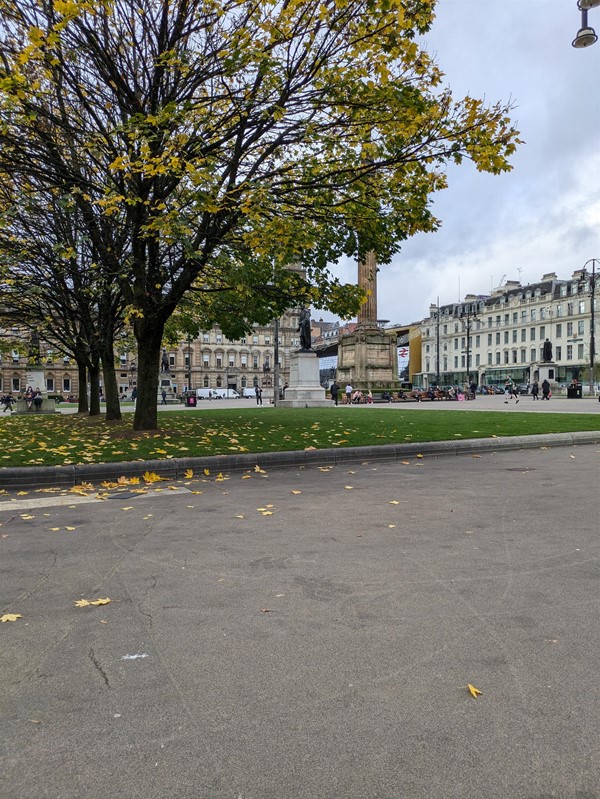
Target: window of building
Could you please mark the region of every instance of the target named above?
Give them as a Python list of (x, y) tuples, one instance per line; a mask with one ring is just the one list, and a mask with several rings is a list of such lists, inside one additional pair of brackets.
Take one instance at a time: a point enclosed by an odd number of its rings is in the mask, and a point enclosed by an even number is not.
[(66, 377), (64, 378), (63, 379), (63, 392), (70, 393), (71, 391), (71, 379), (67, 377)]
[(240, 339), (240, 344), (242, 345), (246, 345), (246, 338), (245, 336)]
[(537, 317), (537, 313), (535, 308), (532, 308), (531, 311), (531, 321), (535, 321)]
[[(246, 354), (242, 354), (240, 360), (242, 369), (246, 369), (247, 367), (248, 357)], [(245, 378), (242, 379), (245, 380)]]
[(496, 332), (495, 341), (496, 345), (500, 345), (500, 340), (501, 342), (500, 336), (500, 332)]
[(504, 364), (508, 364), (509, 362), (509, 354), (508, 350), (505, 350), (504, 353)]
[(258, 369), (259, 367), (259, 359), (258, 355), (253, 355), (253, 367), (254, 369)]
[(12, 377), (12, 391), (15, 392), (19, 392), (20, 390), (20, 378), (16, 377)]
[(462, 355), (461, 358), (461, 368), (465, 369), (465, 355)]
[(184, 359), (184, 365), (185, 367), (189, 367), (190, 363), (190, 356), (188, 352), (185, 352)]
[(574, 311), (574, 303), (570, 302), (568, 303), (567, 304), (567, 315), (573, 315)]
[(513, 312), (512, 317), (512, 323), (516, 325), (518, 322), (518, 312)]
[(480, 366), (480, 355), (478, 354), (476, 354), (475, 359), (475, 366), (478, 367)]
[(517, 351), (518, 350), (514, 349), (512, 351), (512, 363), (515, 364), (517, 363)]
[(558, 317), (562, 317), (563, 315), (563, 308), (562, 304), (557, 304), (556, 309), (556, 316)]
[(515, 343), (517, 342), (518, 338), (518, 333), (517, 329), (513, 329), (512, 334), (512, 342)]
[(509, 315), (508, 313), (504, 315), (504, 324), (507, 325), (509, 324)]
[(425, 351), (428, 355), (430, 351), (430, 346), (428, 343), (425, 347)]
[(265, 345), (270, 345), (271, 343), (271, 336), (269, 335), (265, 335), (264, 339), (265, 341)]
[(562, 359), (562, 347), (558, 345), (555, 349), (555, 357), (558, 362)]
[[(530, 359), (533, 363), (535, 361), (537, 357), (537, 353), (535, 348), (531, 348), (530, 353)], [(541, 354), (540, 357), (541, 359)]]
[(566, 327), (567, 331), (567, 337), (572, 337), (573, 333), (573, 324), (572, 322), (568, 322)]
[(171, 368), (174, 368), (175, 366), (175, 356), (174, 354), (170, 354), (169, 357), (169, 363)]
[(573, 349), (572, 345), (567, 345), (566, 352), (566, 359), (568, 360), (572, 360), (573, 356)]
[(555, 334), (557, 338), (561, 338), (562, 336), (562, 324), (560, 323), (555, 325)]
[(492, 365), (492, 353), (488, 351), (487, 360), (488, 365)]
[(466, 341), (465, 337), (462, 337), (461, 340), (461, 349), (464, 349), (466, 345)]
[(491, 328), (492, 326), (492, 318), (490, 315), (487, 320), (487, 324), (488, 328)]
[(222, 368), (223, 364), (223, 360), (221, 355), (217, 355), (216, 358), (216, 368)]
[(454, 359), (454, 368), (457, 369), (458, 367), (458, 356), (455, 356)]
[(577, 332), (579, 336), (584, 335), (585, 329), (585, 325), (584, 320), (579, 320), (577, 324)]
[(541, 340), (545, 339), (546, 335), (546, 332), (545, 327), (543, 324), (540, 328), (539, 335), (540, 340)]
[(203, 356), (203, 367), (208, 370), (210, 362), (210, 357), (208, 353), (204, 353)]
[(216, 385), (218, 388), (222, 387), (222, 378), (219, 374), (216, 379)]
[(562, 284), (560, 287), (560, 296), (563, 297), (567, 295), (567, 286), (566, 284)]
[(246, 388), (247, 386), (247, 378), (248, 377), (244, 376), (241, 379), (241, 386), (242, 388)]
[(255, 376), (253, 379), (253, 387), (255, 388), (259, 383), (258, 377)]
[(203, 338), (202, 336), (203, 343), (209, 343), (210, 339), (209, 333), (203, 333)]
[(495, 322), (496, 322), (496, 326), (499, 327), (501, 322), (501, 318), (500, 315), (496, 315)]
[(223, 340), (223, 337), (221, 333), (217, 333), (215, 337), (216, 342), (217, 344), (221, 344)]
[(526, 310), (522, 310), (521, 313), (521, 323), (524, 324), (526, 323), (527, 319), (527, 312)]
[(580, 300), (578, 304), (578, 310), (580, 314), (586, 313), (585, 312), (585, 302), (584, 300)]
[(476, 347), (480, 347), (480, 335), (476, 335), (475, 340), (475, 345)]
[(448, 370), (448, 358), (447, 356), (443, 356), (443, 370), (446, 371)]
[(536, 339), (536, 329), (534, 328), (530, 328), (530, 341), (535, 341)]
[(584, 345), (582, 344), (578, 344), (577, 351), (577, 357), (579, 360), (583, 360), (584, 356)]
[(46, 380), (46, 390), (50, 392), (54, 392), (54, 378), (49, 376)]
[(454, 333), (458, 333), (458, 324), (459, 323), (455, 322), (454, 327)]
[(505, 331), (504, 334), (504, 344), (508, 344), (509, 342), (509, 331)]
[(209, 378), (206, 374), (203, 379), (203, 384), (204, 388), (208, 388), (209, 386)]
[(498, 350), (498, 352), (496, 352), (496, 364), (499, 365), (500, 365), (501, 361), (501, 354)]
[(457, 350), (458, 350), (458, 347), (459, 341), (456, 337), (454, 340), (454, 349)]
[(526, 329), (522, 328), (524, 329), (521, 329), (521, 342), (525, 342), (526, 340)]
[(235, 365), (235, 357), (233, 354), (229, 354), (228, 359), (228, 364), (230, 368), (233, 368)]
[(524, 348), (523, 347), (520, 351), (520, 359), (522, 363), (525, 363), (526, 361), (526, 349)]
[(446, 335), (447, 333), (447, 326), (445, 323), (443, 326), (443, 334)]
[(492, 342), (493, 334), (489, 333), (488, 332), (487, 341), (488, 346), (492, 346), (493, 340)]

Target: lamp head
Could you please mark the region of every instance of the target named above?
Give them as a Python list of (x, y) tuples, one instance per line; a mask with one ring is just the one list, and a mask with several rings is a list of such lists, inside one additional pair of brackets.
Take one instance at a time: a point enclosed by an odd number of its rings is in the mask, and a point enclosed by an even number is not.
[(600, 0), (578, 0), (578, 8), (581, 10), (588, 10), (592, 8), (600, 6)]
[(572, 43), (572, 46), (578, 49), (584, 48), (593, 45), (597, 41), (598, 37), (593, 28), (589, 27), (585, 27), (580, 29)]

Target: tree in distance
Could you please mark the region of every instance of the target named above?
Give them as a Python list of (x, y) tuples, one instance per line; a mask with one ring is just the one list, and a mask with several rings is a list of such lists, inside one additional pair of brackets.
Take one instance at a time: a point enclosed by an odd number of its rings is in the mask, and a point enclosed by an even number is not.
[[(0, 0), (0, 170), (17, 184), (24, 174), (67, 197), (81, 217), (97, 264), (121, 289), (138, 347), (138, 397), (133, 428), (146, 431), (157, 428), (156, 399), (161, 343), (167, 322), (185, 300), (204, 326), (218, 322), (228, 337), (239, 337), (252, 323), (274, 317), (293, 301), (328, 308), (344, 318), (355, 313), (363, 297), (357, 286), (340, 284), (327, 267), (342, 256), (358, 258), (373, 249), (381, 262), (387, 262), (409, 235), (438, 227), (429, 207), (431, 193), (446, 186), (445, 163), (470, 158), (479, 170), (497, 173), (510, 169), (508, 159), (519, 142), (507, 104), (491, 104), (469, 97), (455, 102), (436, 63), (419, 43), (434, 19), (435, 0), (264, 0), (47, 0)], [(109, 216), (120, 229), (119, 240), (128, 244), (117, 255), (102, 235), (103, 220)], [(299, 264), (303, 271), (290, 273), (289, 264)]]

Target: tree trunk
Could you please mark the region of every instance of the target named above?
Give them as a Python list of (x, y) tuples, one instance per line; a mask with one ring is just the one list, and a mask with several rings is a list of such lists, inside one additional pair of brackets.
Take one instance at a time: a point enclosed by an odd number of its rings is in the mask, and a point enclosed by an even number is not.
[(138, 350), (137, 395), (133, 426), (133, 430), (158, 430), (158, 416), (157, 405), (160, 355), (164, 326), (164, 321), (139, 319), (134, 326), (134, 332), (137, 340)]
[(100, 359), (96, 356), (90, 364), (89, 368), (90, 388), (90, 401), (89, 416), (100, 416)]
[(113, 352), (112, 341), (110, 345), (103, 349), (101, 356), (104, 382), (104, 393), (106, 405), (106, 420), (120, 421), (122, 416), (119, 399), (118, 387), (114, 363), (114, 350)]
[(87, 368), (85, 362), (77, 359), (79, 389), (78, 400), (78, 413), (87, 413), (89, 409), (87, 386)]

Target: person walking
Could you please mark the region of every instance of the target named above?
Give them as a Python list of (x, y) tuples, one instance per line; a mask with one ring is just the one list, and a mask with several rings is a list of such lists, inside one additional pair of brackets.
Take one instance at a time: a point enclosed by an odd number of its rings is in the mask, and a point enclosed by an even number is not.
[(14, 403), (14, 399), (10, 393), (3, 395), (1, 402), (4, 406), (3, 414), (8, 410), (12, 412), (12, 404)]
[(550, 385), (547, 379), (543, 379), (545, 380), (542, 383), (542, 398), (543, 400), (547, 400), (549, 401), (551, 393)]
[(162, 393), (161, 391), (162, 401), (161, 405), (167, 405), (167, 394), (165, 389), (163, 387)]
[(531, 390), (531, 394), (534, 401), (539, 399), (539, 385), (537, 379), (532, 385)]
[(338, 406), (338, 402), (340, 387), (337, 383), (338, 382), (334, 381), (330, 388), (331, 396), (331, 397), (334, 402), (336, 406)]
[(346, 404), (351, 404), (353, 391), (352, 385), (348, 383), (345, 388), (345, 400)]
[(258, 407), (263, 405), (262, 396), (262, 390), (258, 384), (255, 388), (256, 403)]
[(505, 393), (508, 397), (504, 401), (506, 405), (512, 397), (515, 399), (517, 405), (519, 401), (517, 390), (512, 378), (507, 377), (505, 383)]

